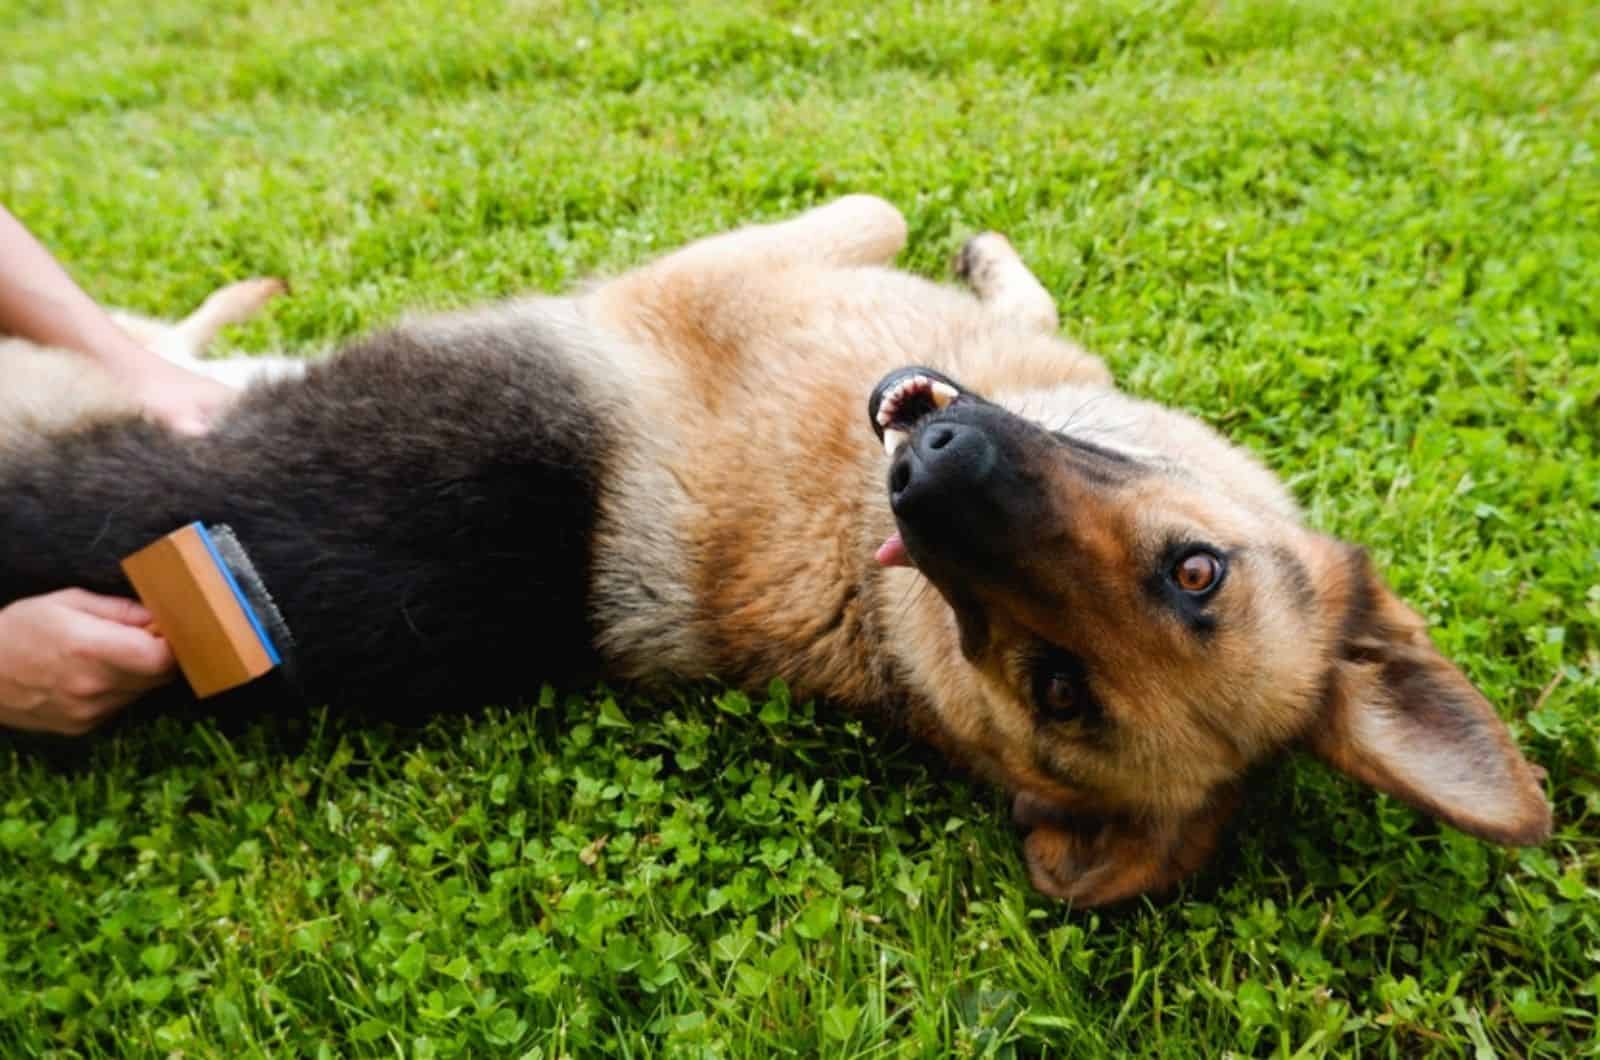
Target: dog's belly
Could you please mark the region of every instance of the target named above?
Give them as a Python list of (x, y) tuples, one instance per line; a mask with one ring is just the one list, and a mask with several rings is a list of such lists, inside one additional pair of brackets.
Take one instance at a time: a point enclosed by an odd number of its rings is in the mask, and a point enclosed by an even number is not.
[(924, 365), (962, 378), (985, 374), (1023, 387), (1104, 378), (1098, 362), (1056, 339), (986, 313), (972, 296), (886, 269), (790, 268), (763, 273), (694, 277), (684, 290), (656, 288), (649, 311), (632, 315), (625, 304), (609, 327), (644, 346), (649, 369), (664, 376), (640, 384), (637, 373), (619, 370), (639, 408), (628, 417), (602, 513), (595, 599), (602, 646), (611, 662), (628, 676), (716, 676), (729, 682), (760, 685), (780, 675), (798, 689), (869, 707), (906, 694), (888, 629), (906, 610), (904, 589), (890, 596), (873, 555), (895, 528), (886, 489), (889, 462), (867, 418), (867, 400), (880, 378), (906, 365)]
[(0, 336), (0, 457), (43, 432), (111, 411), (126, 411), (135, 407), (131, 399), (99, 364), (77, 353), (43, 348), (23, 340)]
[(874, 553), (894, 528), (884, 483), (888, 463), (866, 419), (867, 396), (883, 374), (909, 363), (939, 363), (961, 339), (948, 326), (970, 303), (925, 284), (887, 275), (820, 270), (743, 278), (737, 293), (694, 303), (695, 326), (639, 328), (653, 342), (644, 356), (663, 378), (629, 389), (638, 410), (629, 416), (602, 508), (594, 598), (601, 645), (614, 669), (631, 678), (715, 678), (758, 687), (779, 676), (799, 690), (868, 706), (897, 695), (882, 644)]

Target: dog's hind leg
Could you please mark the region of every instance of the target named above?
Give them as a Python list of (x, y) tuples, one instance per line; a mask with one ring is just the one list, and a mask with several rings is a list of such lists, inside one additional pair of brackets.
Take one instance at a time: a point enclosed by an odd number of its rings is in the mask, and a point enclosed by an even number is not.
[(1009, 240), (998, 232), (984, 232), (968, 240), (956, 257), (953, 268), (956, 276), (969, 285), (990, 312), (1013, 319), (1044, 333), (1055, 333), (1059, 328), (1059, 318), (1053, 298), (1023, 262)]
[(255, 316), (268, 301), (287, 292), (287, 286), (283, 280), (273, 277), (258, 277), (227, 285), (210, 294), (201, 305), (176, 326), (188, 354), (196, 358), (205, 350), (224, 326), (244, 322)]
[(259, 277), (229, 284), (212, 292), (203, 303), (182, 320), (175, 323), (155, 319), (123, 309), (110, 309), (111, 316), (136, 342), (172, 361), (192, 366), (192, 362), (198, 361), (223, 327), (248, 320), (257, 314), (267, 302), (287, 291), (287, 285), (279, 278)]

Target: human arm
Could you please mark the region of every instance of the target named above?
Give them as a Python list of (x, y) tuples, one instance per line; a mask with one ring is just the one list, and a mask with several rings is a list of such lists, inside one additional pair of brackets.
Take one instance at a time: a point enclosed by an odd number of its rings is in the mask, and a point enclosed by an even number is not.
[(78, 351), (94, 358), (127, 387), (140, 406), (177, 429), (191, 433), (203, 431), (213, 417), (236, 393), (224, 384), (175, 365), (133, 340), (100, 305), (87, 295), (43, 245), (4, 207), (0, 205), (0, 330), (40, 344)]

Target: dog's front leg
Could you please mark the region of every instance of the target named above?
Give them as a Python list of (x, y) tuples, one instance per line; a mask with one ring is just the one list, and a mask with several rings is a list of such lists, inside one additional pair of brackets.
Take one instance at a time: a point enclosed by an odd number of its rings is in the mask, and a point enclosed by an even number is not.
[(967, 240), (953, 263), (954, 274), (968, 285), (991, 313), (1017, 321), (1044, 334), (1053, 334), (1059, 329), (1059, 316), (1053, 298), (1034, 275), (1005, 236), (997, 232), (984, 232)]
[(1231, 788), (1217, 794), (1203, 809), (1190, 815), (1157, 820), (1118, 819), (1089, 822), (1051, 815), (1019, 800), (1015, 816), (1029, 829), (1022, 846), (1033, 887), (1046, 895), (1086, 907), (1109, 905), (1143, 894), (1164, 892), (1201, 868), (1215, 850), (1222, 829), (1238, 803), (1238, 791)]

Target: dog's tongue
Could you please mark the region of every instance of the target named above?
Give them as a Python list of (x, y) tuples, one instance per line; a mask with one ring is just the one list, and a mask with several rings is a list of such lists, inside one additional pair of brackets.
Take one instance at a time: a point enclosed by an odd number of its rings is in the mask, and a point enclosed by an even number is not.
[(875, 556), (876, 560), (881, 566), (888, 567), (902, 566), (907, 567), (913, 566), (899, 533), (894, 531), (878, 549)]

